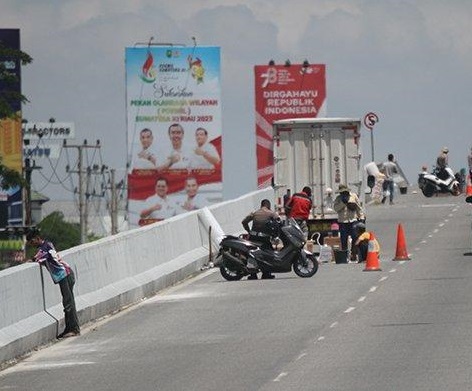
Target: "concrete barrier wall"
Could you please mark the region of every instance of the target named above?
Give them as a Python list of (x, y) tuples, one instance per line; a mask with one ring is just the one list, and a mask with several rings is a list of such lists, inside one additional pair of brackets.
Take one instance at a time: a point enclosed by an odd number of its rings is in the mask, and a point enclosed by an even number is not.
[[(273, 199), (273, 191), (270, 187), (211, 207), (177, 216), (162, 222), (125, 232), (61, 252), (62, 258), (70, 264), (76, 275), (76, 285), (74, 289), (79, 319), (82, 324), (111, 313), (138, 301), (199, 272), (202, 265), (208, 262), (211, 237), (213, 256), (222, 234), (234, 234), (242, 232), (241, 221), (250, 211), (258, 208), (263, 198)], [(48, 272), (37, 264), (30, 263), (8, 269), (0, 272), (0, 364), (19, 356), (53, 339), (63, 329), (63, 309), (59, 287), (53, 283)]]

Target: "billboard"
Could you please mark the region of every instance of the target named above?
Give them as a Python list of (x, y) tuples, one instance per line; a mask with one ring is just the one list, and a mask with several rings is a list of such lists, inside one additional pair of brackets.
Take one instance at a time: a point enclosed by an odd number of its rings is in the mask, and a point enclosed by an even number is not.
[(126, 48), (125, 58), (126, 68), (127, 131), (128, 151), (128, 218), (131, 227), (142, 226), (221, 201), (222, 197), (222, 141), (220, 58), (220, 47), (211, 47), (150, 46)]
[[(0, 61), (2, 65), (2, 73), (8, 74), (14, 77), (9, 79), (0, 78), (0, 94), (3, 100), (7, 102), (17, 118), (0, 118), (0, 154), (2, 158), (2, 164), (11, 169), (22, 173), (22, 145), (21, 118), (21, 103), (20, 99), (16, 99), (12, 100), (8, 95), (12, 92), (19, 94), (21, 91), (21, 65), (19, 59), (9, 56), (0, 56)], [(0, 189), (0, 227), (4, 227), (7, 225), (22, 225), (21, 188), (17, 187), (8, 190)], [(20, 33), (19, 29), (0, 29), (0, 43), (2, 47), (16, 50), (20, 50)]]
[(272, 123), (277, 120), (292, 118), (310, 118), (326, 116), (326, 95), (325, 64), (292, 64), (290, 65), (259, 65), (254, 68), (255, 76), (256, 136), (257, 144), (256, 148), (257, 156), (257, 172), (258, 188), (263, 188), (271, 185), (273, 176)]

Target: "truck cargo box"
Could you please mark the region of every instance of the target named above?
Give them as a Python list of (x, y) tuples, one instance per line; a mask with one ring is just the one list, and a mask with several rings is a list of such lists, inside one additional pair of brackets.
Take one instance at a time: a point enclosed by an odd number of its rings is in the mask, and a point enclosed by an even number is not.
[(361, 165), (361, 156), (359, 143), (361, 123), (360, 119), (344, 118), (306, 118), (304, 119), (288, 119), (275, 121), (273, 125), (274, 147), (274, 187), (278, 206), (283, 208), (283, 200), (288, 191), (292, 194), (300, 191), (305, 186), (311, 187), (314, 206), (312, 213), (312, 219), (326, 219), (326, 223), (336, 217), (334, 211), (329, 208), (329, 201), (326, 196), (326, 189), (333, 189), (333, 199), (340, 184), (346, 184), (363, 200), (362, 182), (363, 172)]

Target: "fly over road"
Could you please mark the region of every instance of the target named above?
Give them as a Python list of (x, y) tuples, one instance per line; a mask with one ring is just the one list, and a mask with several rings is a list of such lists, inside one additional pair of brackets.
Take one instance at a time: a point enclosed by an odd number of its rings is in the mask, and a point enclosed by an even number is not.
[[(223, 279), (217, 269), (213, 269), (107, 318), (83, 327), (82, 336), (59, 341), (35, 352), (16, 364), (0, 372), (0, 390), (29, 391), (137, 390), (141, 391), (192, 390), (262, 390), (266, 391), (309, 390), (360, 390), (365, 391), (418, 390), (469, 390), (472, 380), (472, 257), (463, 254), (472, 252), (472, 206), (465, 203), (464, 196), (444, 196), (428, 198), (411, 193), (396, 196), (395, 205), (372, 205), (367, 207), (367, 228), (374, 232), (381, 245), (380, 271), (365, 272), (362, 264), (321, 264), (315, 277), (304, 279), (293, 274), (278, 274), (274, 280), (266, 280), (229, 282)], [(398, 223), (402, 225), (410, 260), (395, 261)]]

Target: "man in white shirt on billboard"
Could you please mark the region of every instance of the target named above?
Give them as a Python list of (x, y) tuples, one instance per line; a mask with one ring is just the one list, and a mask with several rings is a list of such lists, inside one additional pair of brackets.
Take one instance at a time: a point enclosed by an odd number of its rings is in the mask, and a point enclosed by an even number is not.
[(162, 177), (157, 179), (155, 188), (156, 194), (146, 199), (145, 204), (145, 208), (140, 213), (141, 219), (148, 220), (159, 221), (176, 215), (177, 213), (178, 206), (173, 200), (169, 198), (168, 194), (168, 183), (166, 179)]
[(169, 136), (172, 146), (172, 150), (167, 160), (167, 165), (169, 169), (188, 169), (190, 164), (190, 154), (188, 150), (183, 146), (184, 131), (183, 127), (179, 123), (175, 123), (169, 126), (168, 131)]
[(204, 128), (200, 127), (196, 129), (195, 136), (197, 146), (193, 151), (191, 162), (191, 168), (196, 169), (213, 169), (216, 165), (220, 163), (220, 157), (217, 150), (214, 145), (208, 142), (208, 131)]
[(140, 131), (140, 141), (142, 149), (138, 152), (133, 164), (133, 169), (156, 169), (158, 165), (157, 155), (152, 145), (154, 140), (152, 131), (148, 128), (145, 128)]
[(180, 213), (184, 212), (199, 209), (204, 207), (209, 204), (207, 199), (203, 195), (198, 193), (199, 186), (196, 178), (192, 177), (187, 177), (185, 184), (185, 190), (186, 194), (184, 198), (177, 202), (181, 209)]

